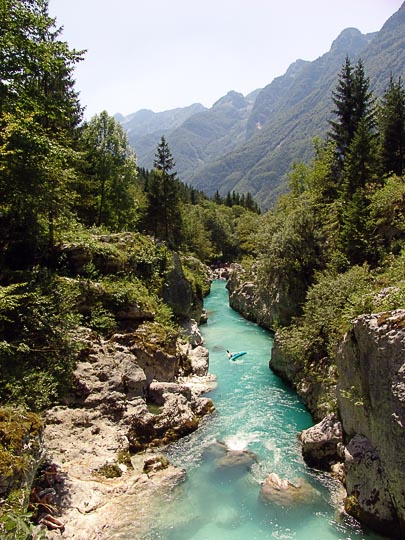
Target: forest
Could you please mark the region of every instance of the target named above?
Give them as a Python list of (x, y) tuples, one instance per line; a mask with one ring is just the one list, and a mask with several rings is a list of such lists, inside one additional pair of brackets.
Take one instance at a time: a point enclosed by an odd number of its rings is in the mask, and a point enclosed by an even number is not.
[[(314, 158), (309, 164), (297, 163), (289, 173), (289, 192), (281, 196), (274, 208), (262, 214), (250, 193), (208, 197), (176, 176), (175, 159), (163, 135), (157, 148), (153, 170), (140, 169), (121, 125), (104, 110), (86, 122), (74, 81), (74, 67), (85, 58), (85, 51), (72, 50), (60, 37), (61, 31), (48, 13), (48, 0), (7, 0), (1, 5), (0, 70), (0, 415), (3, 424), (11, 407), (39, 414), (59, 401), (68, 389), (79, 352), (75, 332), (82, 325), (107, 336), (118, 327), (117, 309), (131, 298), (151, 313), (164, 332), (177, 332), (177, 319), (163, 300), (161, 290), (171, 251), (178, 252), (184, 261), (198, 259), (204, 265), (237, 261), (251, 273), (264, 299), (281, 289), (289, 299), (287, 314), (273, 325), (287, 356), (323, 377), (331, 376), (336, 344), (356, 314), (395, 309), (405, 305), (405, 91), (402, 80), (388, 79), (383, 99), (373, 98), (361, 59), (354, 65), (348, 57), (338, 74), (330, 118), (330, 130), (326, 140), (314, 140)], [(82, 309), (84, 295), (92, 296), (96, 282), (102, 286), (105, 295), (94, 299), (90, 309)], [(91, 254), (77, 270), (69, 254), (73, 247)], [(117, 262), (114, 276), (98, 263), (106, 252)], [(188, 269), (195, 286), (203, 289), (196, 266), (190, 263)], [(15, 465), (6, 451), (1, 449), (0, 469)], [(14, 509), (11, 503), (0, 519), (7, 524)], [(1, 431), (3, 449), (10, 443), (10, 433)], [(115, 245), (104, 241), (106, 237), (118, 239)]]

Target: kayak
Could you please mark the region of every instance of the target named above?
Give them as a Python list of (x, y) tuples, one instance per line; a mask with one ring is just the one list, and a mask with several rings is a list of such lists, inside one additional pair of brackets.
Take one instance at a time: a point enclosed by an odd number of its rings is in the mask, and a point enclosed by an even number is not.
[(245, 351), (238, 351), (240, 352), (232, 353), (228, 353), (228, 355), (229, 359), (233, 361), (242, 356), (248, 353)]

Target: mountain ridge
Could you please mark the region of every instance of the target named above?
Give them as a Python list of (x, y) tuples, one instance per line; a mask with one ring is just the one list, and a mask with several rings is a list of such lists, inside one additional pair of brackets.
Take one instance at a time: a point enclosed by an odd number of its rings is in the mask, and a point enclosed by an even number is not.
[[(361, 56), (373, 92), (378, 96), (384, 92), (391, 74), (396, 78), (405, 75), (405, 3), (389, 18), (378, 32), (363, 34), (356, 28), (346, 28), (336, 37), (328, 51), (313, 61), (298, 59), (290, 65), (284, 75), (277, 77), (262, 89), (255, 90), (246, 96), (232, 91), (218, 99), (211, 108), (199, 108), (194, 114), (192, 109), (184, 107), (185, 120), (171, 127), (162, 122), (155, 131), (139, 127), (128, 131), (131, 144), (134, 148), (140, 165), (150, 168), (153, 162), (153, 155), (161, 135), (165, 135), (174, 156), (180, 179), (211, 196), (218, 190), (222, 196), (233, 189), (242, 193), (250, 192), (264, 209), (272, 206), (279, 194), (286, 190), (287, 173), (294, 161), (308, 161), (312, 156), (313, 140), (315, 136), (325, 137), (333, 105), (332, 94), (340, 69), (348, 55), (354, 64)], [(133, 122), (137, 113), (133, 113), (129, 122)], [(124, 116), (123, 127), (127, 125)]]

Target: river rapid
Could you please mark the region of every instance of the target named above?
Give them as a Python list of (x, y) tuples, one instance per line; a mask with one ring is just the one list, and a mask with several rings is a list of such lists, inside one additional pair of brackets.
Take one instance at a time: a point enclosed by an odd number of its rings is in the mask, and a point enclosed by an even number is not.
[[(306, 540), (374, 540), (381, 538), (362, 530), (354, 520), (341, 514), (339, 501), (341, 492), (341, 485), (327, 475), (308, 468), (303, 461), (297, 433), (313, 424), (312, 418), (294, 392), (286, 386), (268, 367), (273, 338), (270, 333), (243, 318), (229, 307), (225, 281), (215, 281), (205, 304), (208, 314), (208, 323), (201, 328), (210, 356), (210, 372), (217, 376), (217, 387), (209, 395), (215, 403), (216, 412), (204, 420), (198, 431), (165, 449), (170, 461), (186, 470), (186, 480), (162, 499), (153, 511), (153, 524), (143, 540), (264, 540), (283, 539)], [(305, 482), (311, 490), (311, 496), (298, 504), (290, 505), (265, 502), (259, 495), (261, 484), (271, 471), (293, 482)], [(228, 360), (226, 349), (233, 351), (245, 350), (247, 354), (234, 361)], [(236, 462), (230, 464), (227, 458), (233, 454), (229, 451), (248, 450), (245, 461), (239, 452)], [(136, 538), (135, 531), (128, 531), (124, 538), (131, 540)]]

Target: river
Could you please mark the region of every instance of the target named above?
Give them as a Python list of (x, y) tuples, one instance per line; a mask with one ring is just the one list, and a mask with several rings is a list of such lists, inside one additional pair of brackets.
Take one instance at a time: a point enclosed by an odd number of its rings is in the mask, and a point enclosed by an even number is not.
[[(167, 455), (172, 462), (187, 471), (187, 480), (162, 502), (155, 514), (154, 526), (143, 540), (263, 540), (284, 539), (307, 540), (368, 540), (380, 538), (372, 534), (366, 534), (353, 519), (341, 516), (337, 509), (339, 484), (324, 474), (310, 469), (303, 462), (297, 432), (312, 425), (312, 418), (299, 399), (268, 367), (272, 343), (271, 334), (243, 318), (229, 307), (225, 281), (215, 281), (205, 304), (208, 314), (208, 324), (201, 328), (210, 356), (210, 372), (217, 376), (217, 388), (209, 394), (216, 406), (216, 413), (203, 421), (198, 431), (167, 448)], [(294, 482), (305, 481), (311, 488), (311, 497), (299, 504), (288, 506), (265, 502), (259, 497), (260, 485), (269, 473), (273, 472)], [(226, 466), (226, 453), (224, 446), (230, 450), (249, 450), (248, 461)], [(233, 351), (244, 350), (248, 353), (235, 361), (227, 359), (226, 348)]]

